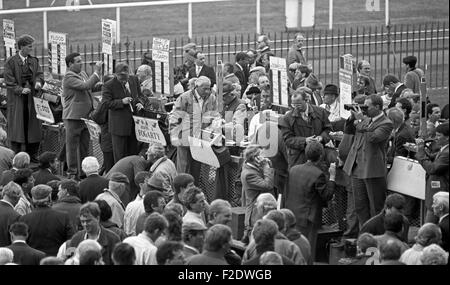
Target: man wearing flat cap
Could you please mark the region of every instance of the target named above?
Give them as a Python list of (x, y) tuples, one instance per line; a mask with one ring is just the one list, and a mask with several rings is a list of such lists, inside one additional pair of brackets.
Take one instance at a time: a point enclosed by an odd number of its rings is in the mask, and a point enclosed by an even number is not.
[(32, 162), (38, 162), (37, 158), (39, 146), (41, 139), (41, 126), (42, 122), (36, 118), (36, 114), (33, 97), (37, 95), (38, 92), (42, 87), (44, 83), (44, 76), (38, 58), (31, 55), (35, 39), (29, 35), (21, 35), (17, 42), (19, 52), (7, 60), (4, 67), (4, 76), (7, 89), (7, 116), (8, 120), (7, 129), (8, 138), (11, 143), (11, 149), (16, 153), (23, 151), (27, 152), (30, 156)]
[(68, 214), (66, 213), (57, 211), (51, 208), (51, 199), (52, 187), (45, 185), (37, 185), (32, 188), (31, 192), (32, 198), (35, 208), (32, 212), (21, 217), (19, 221), (26, 223), (29, 228), (29, 234), (28, 243), (31, 247), (44, 252), (49, 256), (56, 256), (60, 245), (72, 237), (76, 230), (73, 227)]
[(135, 133), (135, 124), (133, 119), (133, 115), (145, 107), (137, 99), (142, 96), (139, 81), (137, 77), (129, 74), (129, 66), (125, 63), (121, 62), (116, 65), (116, 73), (114, 77), (103, 85), (102, 90), (103, 97), (102, 101), (104, 101), (109, 110), (108, 117), (109, 123), (108, 127), (111, 134), (113, 148), (114, 162), (115, 164), (122, 158), (130, 155), (134, 155), (138, 153), (137, 139)]
[(416, 68), (417, 58), (416, 56), (410, 55), (412, 56), (407, 56), (403, 58), (403, 62), (406, 73), (404, 77), (404, 84), (405, 86), (413, 91), (413, 93), (419, 94), (420, 92), (420, 85), (421, 79), (424, 75), (424, 71), (419, 68)]
[(322, 89), (323, 88), (322, 84), (318, 79), (318, 78), (315, 74), (311, 73), (305, 81), (305, 86), (311, 89), (312, 91), (311, 101), (310, 102), (312, 105), (319, 106), (323, 103), (323, 100), (321, 95)]
[(204, 237), (207, 227), (201, 223), (189, 221), (182, 224), (182, 237), (184, 245), (183, 251), (186, 258), (188, 258), (194, 255), (201, 253), (203, 249)]
[(129, 185), (129, 181), (127, 177), (123, 174), (118, 172), (114, 172), (110, 177), (109, 188), (104, 190), (104, 192), (96, 197), (96, 200), (105, 200), (111, 208), (112, 213), (111, 222), (115, 223), (119, 228), (123, 228), (123, 223), (125, 211), (125, 206), (120, 197), (124, 195), (127, 190), (127, 185)]
[(344, 123), (345, 123), (345, 119), (341, 117), (340, 112), (339, 94), (339, 90), (337, 86), (333, 84), (329, 84), (325, 87), (323, 95), (324, 95), (323, 102), (325, 102), (319, 106), (323, 108), (329, 113), (328, 118), (332, 125), (332, 130), (335, 132), (339, 131), (343, 131)]
[[(231, 81), (225, 80), (223, 83), (223, 109), (221, 115), (225, 120), (226, 123), (232, 122), (235, 117), (235, 113), (237, 115), (245, 113), (246, 109), (245, 102), (244, 100), (238, 98), (239, 94), (235, 89)], [(243, 125), (243, 119), (242, 115), (238, 117), (242, 117), (242, 121), (239, 119), (239, 123)]]

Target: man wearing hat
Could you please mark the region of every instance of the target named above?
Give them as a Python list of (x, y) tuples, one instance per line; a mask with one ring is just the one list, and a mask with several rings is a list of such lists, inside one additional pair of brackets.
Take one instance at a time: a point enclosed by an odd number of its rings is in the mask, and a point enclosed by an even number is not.
[(306, 162), (305, 152), (305, 148), (308, 143), (315, 140), (325, 144), (330, 140), (329, 133), (331, 129), (331, 124), (328, 118), (328, 114), (325, 109), (313, 105), (309, 103), (308, 99), (312, 97), (312, 90), (306, 87), (302, 87), (293, 92), (291, 101), (294, 110), (285, 114), (279, 121), (279, 128), (281, 131), (287, 149), (289, 169), (293, 166), (298, 164), (302, 164)]
[(322, 95), (321, 97), (321, 92), (323, 87), (321, 82), (320, 82), (315, 74), (311, 73), (306, 79), (305, 82), (305, 86), (311, 89), (312, 90), (312, 94), (310, 103), (316, 106), (320, 106), (323, 102)]
[(303, 45), (305, 41), (305, 37), (301, 33), (297, 33), (294, 39), (294, 43), (289, 50), (287, 58), (287, 63), (289, 66), (293, 63), (298, 63), (306, 65), (308, 63), (307, 62), (304, 51), (302, 49)]
[(123, 228), (123, 223), (125, 211), (125, 207), (120, 197), (124, 195), (127, 190), (127, 185), (129, 185), (128, 177), (121, 173), (117, 172), (111, 174), (109, 184), (109, 188), (104, 190), (104, 192), (96, 197), (96, 200), (105, 200), (111, 208), (112, 213), (111, 222), (115, 223), (119, 228)]
[[(239, 114), (245, 113), (246, 109), (245, 102), (244, 100), (238, 98), (239, 95), (232, 83), (226, 79), (223, 83), (223, 100), (224, 104), (223, 109), (221, 113), (222, 118), (224, 118), (226, 123), (232, 122), (236, 114), (241, 113)], [(243, 117), (242, 119), (242, 123), (239, 119), (239, 123), (243, 124)]]
[(140, 104), (137, 98), (142, 97), (139, 81), (136, 76), (129, 75), (129, 68), (127, 64), (121, 62), (116, 65), (116, 73), (114, 77), (103, 85), (102, 91), (103, 97), (102, 101), (104, 101), (109, 110), (108, 117), (109, 123), (108, 127), (111, 134), (113, 148), (114, 162), (115, 164), (122, 158), (130, 155), (134, 155), (138, 153), (137, 141), (135, 133), (135, 124), (132, 115), (144, 108), (141, 102)]
[(424, 75), (424, 73), (422, 69), (416, 68), (417, 58), (416, 56), (410, 55), (412, 56), (407, 56), (403, 58), (403, 62), (406, 73), (404, 77), (404, 85), (415, 93), (420, 93), (420, 87), (421, 79)]
[(205, 232), (208, 228), (206, 226), (200, 223), (192, 221), (189, 221), (182, 224), (182, 237), (184, 245), (183, 251), (186, 258), (188, 258), (194, 255), (202, 253), (203, 248), (204, 238)]
[(328, 118), (332, 125), (333, 132), (339, 131), (343, 131), (344, 123), (345, 123), (345, 119), (341, 117), (340, 113), (339, 90), (337, 86), (333, 84), (327, 84), (324, 90), (323, 104), (320, 105), (320, 107), (324, 108), (329, 114)]
[(35, 39), (29, 35), (23, 35), (18, 38), (17, 44), (19, 52), (7, 60), (4, 66), (4, 77), (7, 88), (7, 100), (8, 104), (7, 113), (8, 122), (7, 130), (8, 138), (11, 143), (11, 149), (16, 153), (23, 151), (27, 152), (30, 156), (32, 162), (37, 162), (37, 157), (39, 146), (41, 139), (41, 121), (36, 118), (36, 113), (33, 98), (42, 87), (44, 83), (44, 76), (38, 58), (29, 54), (32, 52)]
[(57, 211), (51, 208), (51, 199), (52, 187), (45, 185), (37, 185), (32, 188), (31, 191), (32, 198), (35, 208), (32, 212), (21, 217), (19, 221), (26, 223), (29, 228), (29, 234), (28, 243), (31, 247), (44, 252), (49, 256), (56, 256), (56, 255), (61, 244), (70, 239), (75, 232), (69, 217), (67, 213)]

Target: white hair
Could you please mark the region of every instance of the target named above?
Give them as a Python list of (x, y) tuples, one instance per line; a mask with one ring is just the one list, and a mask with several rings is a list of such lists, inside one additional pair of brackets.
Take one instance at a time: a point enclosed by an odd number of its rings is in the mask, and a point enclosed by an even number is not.
[(139, 72), (144, 72), (145, 76), (146, 74), (147, 76), (152, 74), (152, 70), (150, 66), (146, 64), (142, 64), (144, 65), (140, 65), (137, 70), (137, 74)]
[(195, 82), (195, 86), (198, 87), (204, 84), (207, 85), (205, 84), (211, 85), (211, 82), (209, 78), (205, 76), (200, 76)]
[(0, 265), (4, 265), (13, 262), (14, 254), (12, 250), (8, 248), (4, 247), (0, 247)]
[(420, 258), (422, 265), (447, 265), (448, 259), (448, 253), (444, 250), (438, 245), (434, 244), (431, 244), (423, 249), (422, 254)]
[(261, 206), (262, 204), (269, 203), (274, 203), (276, 204), (277, 202), (274, 196), (270, 193), (261, 193), (257, 198), (256, 203), (257, 207)]
[(28, 168), (28, 167), (30, 163), (30, 156), (25, 152), (18, 152), (14, 157), (12, 163), (13, 167), (15, 167), (19, 169)]
[(85, 239), (87, 240), (84, 240), (78, 245), (76, 250), (76, 254), (78, 258), (88, 251), (92, 250), (101, 252), (102, 248), (102, 246), (95, 240), (89, 239)]
[(448, 213), (449, 211), (449, 192), (447, 192), (442, 191), (435, 193), (433, 196), (433, 200), (436, 200), (436, 204), (438, 205), (442, 205), (444, 207), (443, 211), (444, 213)]
[(0, 143), (3, 144), (5, 143), (7, 139), (7, 135), (6, 131), (2, 128), (0, 126)]
[(91, 156), (87, 156), (89, 157), (84, 158), (82, 162), (82, 170), (87, 174), (95, 173), (99, 171), (100, 166), (96, 157)]

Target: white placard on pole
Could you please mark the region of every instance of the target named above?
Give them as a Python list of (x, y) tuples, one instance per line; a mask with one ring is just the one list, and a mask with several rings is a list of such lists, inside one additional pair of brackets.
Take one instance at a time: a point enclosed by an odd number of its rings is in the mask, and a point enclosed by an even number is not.
[(49, 63), (50, 69), (53, 74), (64, 75), (66, 72), (66, 66), (65, 59), (67, 52), (67, 34), (63, 33), (60, 33), (49, 31), (49, 49), (48, 47), (49, 53)]
[(352, 55), (348, 54), (340, 57), (339, 81), (340, 85), (340, 117), (347, 119), (351, 115), (350, 111), (344, 109), (344, 104), (352, 104), (352, 92), (353, 74), (353, 70)]
[(157, 120), (146, 118), (135, 116), (133, 117), (135, 124), (135, 131), (137, 140), (146, 143), (154, 144), (156, 143), (164, 146), (168, 145), (160, 128)]
[(285, 0), (285, 8), (286, 24), (286, 28), (298, 28), (299, 20), (298, 22), (299, 8), (299, 1), (297, 0)]
[(286, 58), (283, 58), (271, 56), (270, 59), (270, 68), (272, 71), (272, 80), (273, 100), (273, 104), (288, 105), (288, 93), (287, 80), (288, 82), (287, 75), (287, 67)]
[(102, 23), (101, 21), (102, 27), (102, 53), (112, 55), (113, 35), (113, 25), (110, 20), (106, 19), (102, 19)]
[(302, 0), (302, 10), (301, 27), (313, 27), (315, 22), (315, 0)]
[(88, 129), (91, 139), (96, 139), (97, 141), (100, 137), (101, 132), (101, 128), (98, 124), (91, 120), (86, 119), (82, 119), (85, 123)]
[(190, 136), (188, 137), (191, 154), (193, 159), (202, 163), (218, 168), (220, 167), (220, 164), (217, 158), (217, 157), (211, 147), (212, 143), (210, 142), (193, 137)]
[(34, 105), (37, 119), (44, 121), (48, 123), (53, 124), (55, 123), (54, 117), (50, 108), (48, 101), (45, 100), (40, 98), (34, 97), (33, 96), (34, 101)]
[(366, 10), (370, 12), (375, 11), (380, 11), (380, 0), (366, 0)]
[(16, 41), (15, 40), (15, 34), (14, 21), (12, 20), (7, 19), (3, 19), (3, 37), (6, 49), (6, 58), (16, 54), (15, 45)]
[(170, 49), (170, 40), (154, 37), (152, 45), (152, 57), (155, 62), (155, 91), (162, 94), (171, 95), (173, 88), (173, 74), (169, 71), (172, 70), (172, 63)]

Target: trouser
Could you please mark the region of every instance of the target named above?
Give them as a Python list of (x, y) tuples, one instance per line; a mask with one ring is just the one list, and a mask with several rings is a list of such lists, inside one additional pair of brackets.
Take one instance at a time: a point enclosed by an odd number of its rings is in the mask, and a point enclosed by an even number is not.
[(192, 175), (193, 176), (195, 181), (195, 185), (199, 185), (200, 173), (201, 167), (201, 163), (193, 159), (189, 147), (182, 146), (178, 146), (177, 149), (177, 172), (180, 173), (187, 173)]
[(216, 188), (214, 194), (214, 200), (217, 199), (221, 199), (225, 200), (230, 201), (229, 196), (230, 182), (232, 183), (235, 181), (230, 181), (231, 162), (228, 162), (217, 169), (216, 172), (215, 182)]
[(103, 152), (103, 164), (99, 173), (100, 175), (107, 174), (114, 164), (114, 158), (112, 150), (111, 152)]
[(357, 215), (355, 209), (355, 203), (353, 191), (350, 187), (346, 187), (347, 193), (347, 199), (346, 220), (346, 230), (343, 235), (343, 238), (355, 238), (358, 236), (359, 230), (358, 220)]
[(65, 125), (66, 133), (66, 159), (68, 168), (66, 172), (70, 175), (80, 175), (79, 170), (81, 167), (81, 163), (84, 158), (88, 156), (89, 148), (89, 143), (90, 137), (89, 132), (84, 122), (80, 120), (63, 120)]
[(23, 143), (11, 141), (11, 150), (15, 152), (14, 153), (18, 154), (16, 153), (23, 151), (29, 154), (30, 158), (32, 162), (37, 162), (37, 158), (40, 144), (39, 142), (37, 143)]
[(314, 263), (316, 256), (316, 249), (318, 233), (320, 226), (316, 225), (309, 221), (308, 221), (306, 225), (307, 226), (298, 226), (298, 230), (307, 238), (310, 244), (311, 248), (311, 259)]
[(355, 209), (359, 222), (360, 229), (364, 223), (372, 217), (379, 213), (383, 209), (385, 201), (386, 196), (386, 192), (387, 186), (385, 177), (370, 178), (366, 179), (361, 179), (352, 177), (352, 186), (354, 193)]
[(137, 147), (137, 142), (134, 130), (133, 129), (130, 136), (122, 136), (111, 134), (113, 149), (114, 163), (116, 163), (121, 159), (124, 157), (132, 155), (137, 155), (138, 152)]

